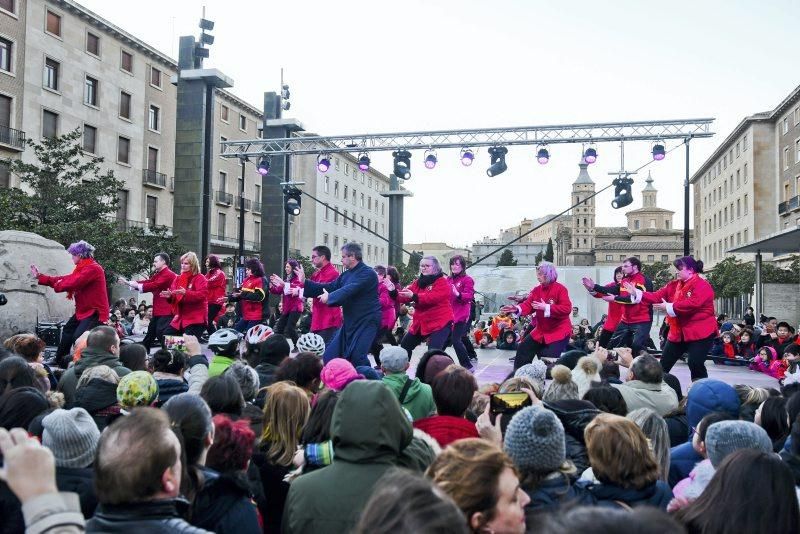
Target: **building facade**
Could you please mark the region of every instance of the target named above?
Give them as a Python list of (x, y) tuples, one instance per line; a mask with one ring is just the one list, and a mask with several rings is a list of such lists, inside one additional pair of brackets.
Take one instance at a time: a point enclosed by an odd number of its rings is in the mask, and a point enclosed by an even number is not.
[(446, 273), (447, 271), (450, 259), (457, 255), (459, 255), (466, 259), (468, 264), (479, 256), (473, 256), (472, 251), (468, 248), (463, 248), (453, 247), (443, 242), (423, 242), (421, 243), (404, 243), (404, 248), (409, 251), (418, 252), (424, 256), (435, 256)]

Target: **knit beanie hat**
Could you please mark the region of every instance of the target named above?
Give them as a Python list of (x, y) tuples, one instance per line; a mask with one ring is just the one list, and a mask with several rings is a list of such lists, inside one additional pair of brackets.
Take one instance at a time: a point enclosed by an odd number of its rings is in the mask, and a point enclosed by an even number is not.
[(716, 469), (728, 455), (740, 449), (753, 449), (768, 453), (773, 453), (772, 442), (765, 430), (755, 423), (738, 420), (729, 420), (715, 423), (708, 427), (705, 441), (708, 457)]
[(85, 468), (93, 463), (100, 433), (94, 420), (84, 408), (77, 407), (69, 410), (57, 409), (43, 418), (42, 423), (44, 429), (42, 439), (42, 444), (51, 450), (55, 458), (56, 467), (79, 468)]
[(590, 389), (592, 382), (601, 382), (601, 378), (599, 374), (601, 367), (601, 363), (594, 355), (586, 356), (580, 358), (571, 373), (572, 379), (578, 386), (578, 398), (583, 398), (583, 395)]
[(554, 413), (540, 406), (531, 406), (522, 409), (514, 415), (506, 429), (504, 441), (504, 449), (517, 467), (524, 472), (531, 471), (539, 473), (548, 473), (558, 470), (564, 463), (566, 459), (565, 434), (564, 428), (561, 422)]
[(553, 380), (547, 389), (542, 400), (551, 401), (569, 399), (579, 399), (578, 390), (578, 385), (572, 379), (571, 371), (568, 367), (561, 365), (557, 365), (552, 368), (551, 373)]
[(148, 406), (153, 403), (158, 396), (159, 391), (158, 384), (151, 374), (145, 371), (136, 371), (123, 376), (120, 381), (117, 388), (117, 398), (119, 403), (122, 408), (132, 408), (142, 406)]
[(351, 382), (363, 378), (363, 376), (359, 375), (351, 362), (342, 358), (334, 358), (327, 363), (323, 368), (320, 375), (321, 380), (327, 387), (336, 391), (341, 391)]
[(523, 365), (514, 372), (514, 377), (524, 377), (529, 379), (535, 383), (539, 384), (541, 390), (544, 390), (545, 386), (547, 367), (543, 361), (539, 359), (535, 359), (529, 364)]
[(429, 385), (439, 373), (454, 363), (454, 361), (449, 356), (441, 355), (433, 355), (428, 360), (422, 376), (421, 381)]

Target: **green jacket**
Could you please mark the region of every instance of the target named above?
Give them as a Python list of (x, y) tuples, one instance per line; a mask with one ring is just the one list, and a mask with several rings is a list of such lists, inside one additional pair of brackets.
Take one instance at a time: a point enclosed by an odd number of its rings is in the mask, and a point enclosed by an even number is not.
[(88, 369), (96, 366), (105, 365), (109, 367), (121, 377), (131, 372), (128, 368), (124, 367), (119, 360), (118, 356), (105, 351), (89, 347), (85, 347), (81, 353), (81, 359), (79, 360), (63, 374), (58, 385), (58, 390), (64, 393), (66, 405), (69, 407), (74, 400), (78, 380), (83, 372)]
[(342, 393), (335, 407), (331, 423), (334, 457), (332, 465), (300, 476), (291, 485), (287, 498), (283, 516), (282, 531), (286, 533), (305, 533), (312, 532), (316, 534), (352, 532), (379, 478), (400, 461), (402, 451), (412, 442), (412, 428), (393, 393), (379, 381), (358, 380), (349, 384)]
[(431, 387), (423, 383), (417, 378), (412, 379), (404, 373), (387, 374), (382, 380), (392, 391), (399, 400), (400, 395), (407, 380), (411, 380), (411, 385), (409, 388), (402, 406), (408, 410), (414, 421), (436, 414), (436, 407), (433, 399)]
[(209, 378), (221, 375), (229, 366), (237, 360), (233, 358), (220, 355), (214, 355), (209, 366), (208, 374)]

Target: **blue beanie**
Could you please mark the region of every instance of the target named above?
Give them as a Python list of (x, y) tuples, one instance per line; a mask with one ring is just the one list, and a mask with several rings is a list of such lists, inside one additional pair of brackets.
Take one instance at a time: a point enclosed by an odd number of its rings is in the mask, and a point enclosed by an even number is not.
[(687, 421), (690, 426), (696, 428), (702, 418), (710, 412), (723, 412), (738, 418), (740, 403), (738, 395), (733, 387), (719, 380), (711, 379), (703, 379), (694, 383), (689, 390), (686, 408)]

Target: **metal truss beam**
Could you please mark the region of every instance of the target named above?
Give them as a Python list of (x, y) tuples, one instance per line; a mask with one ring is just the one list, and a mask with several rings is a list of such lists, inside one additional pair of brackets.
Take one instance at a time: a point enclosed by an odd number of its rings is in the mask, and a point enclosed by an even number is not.
[(644, 121), (586, 124), (558, 125), (482, 129), (327, 136), (299, 136), (276, 139), (258, 139), (223, 142), (220, 155), (227, 158), (330, 153), (388, 151), (402, 149), (431, 149), (523, 145), (542, 145), (572, 143), (599, 143), (625, 141), (660, 141), (674, 139), (708, 138), (714, 135), (710, 128), (715, 118)]

